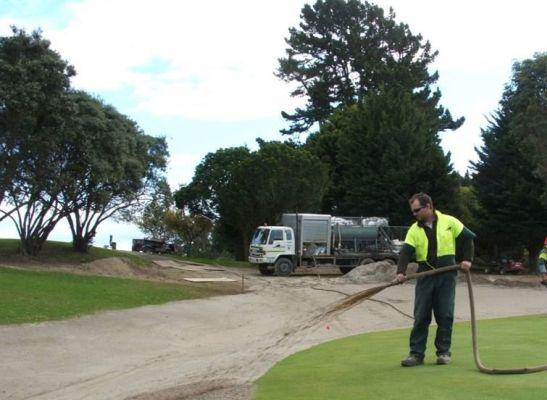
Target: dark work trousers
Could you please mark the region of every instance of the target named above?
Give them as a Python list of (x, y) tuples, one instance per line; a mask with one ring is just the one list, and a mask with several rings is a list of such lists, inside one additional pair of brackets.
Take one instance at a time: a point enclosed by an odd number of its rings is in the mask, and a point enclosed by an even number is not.
[(428, 334), (428, 330), (432, 317), (432, 311), (438, 326), (435, 340), (436, 352), (437, 356), (443, 354), (451, 355), (450, 350), (454, 313), (455, 291), (457, 273), (453, 272), (446, 273), (422, 278), (418, 279), (415, 289), (414, 325), (410, 337), (410, 353), (423, 358), (426, 348)]

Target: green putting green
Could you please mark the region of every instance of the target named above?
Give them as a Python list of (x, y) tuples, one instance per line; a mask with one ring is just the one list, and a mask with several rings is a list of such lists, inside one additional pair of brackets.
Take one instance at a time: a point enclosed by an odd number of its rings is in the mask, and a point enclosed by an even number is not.
[[(470, 323), (457, 323), (454, 330), (452, 350), (453, 354), (452, 363), (447, 366), (436, 366), (433, 341), (435, 327), (431, 327), (425, 365), (411, 368), (400, 367), (399, 362), (407, 354), (409, 329), (368, 333), (328, 342), (290, 356), (276, 365), (257, 381), (256, 400), (321, 400), (359, 400), (370, 399), (469, 400), (498, 399), (532, 400), (547, 399), (547, 371), (533, 374), (517, 375), (490, 375), (481, 373), (476, 369), (473, 359)], [(483, 363), (488, 367), (505, 368), (533, 366), (547, 363), (547, 314), (540, 315), (479, 321), (478, 326), (479, 347)]]

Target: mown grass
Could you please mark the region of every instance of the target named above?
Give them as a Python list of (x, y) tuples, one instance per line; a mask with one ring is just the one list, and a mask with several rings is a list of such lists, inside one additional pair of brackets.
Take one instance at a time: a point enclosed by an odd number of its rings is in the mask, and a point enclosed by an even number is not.
[(103, 310), (123, 309), (152, 304), (159, 304), (171, 301), (206, 297), (214, 294), (211, 289), (192, 287), (174, 284), (104, 277), (86, 276), (55, 272), (45, 272), (29, 271), (6, 268), (0, 268), (0, 324), (12, 324), (43, 321), (55, 319), (62, 319), (92, 313)]
[(91, 262), (100, 259), (112, 257), (123, 257), (129, 259), (136, 264), (143, 266), (150, 265), (150, 261), (130, 252), (114, 250), (97, 247), (90, 247), (87, 253), (80, 253), (73, 250), (71, 243), (64, 242), (48, 241), (45, 242), (41, 251), (35, 256), (22, 256), (20, 248), (20, 241), (16, 239), (0, 239), (0, 257), (8, 260), (31, 260), (37, 262), (44, 262), (51, 263), (53, 262), (74, 264)]
[[(455, 327), (453, 339), (453, 363), (448, 366), (436, 366), (432, 340), (435, 330), (430, 331), (429, 355), (424, 366), (403, 369), (398, 364), (407, 353), (409, 329), (370, 333), (332, 341), (293, 355), (280, 362), (257, 381), (256, 400), (290, 399), (337, 400), (393, 399), (418, 400), (481, 400), (485, 399), (526, 400), (535, 400), (547, 398), (547, 372), (522, 375), (491, 375), (480, 373), (475, 366), (472, 355), (470, 323), (457, 323)], [(484, 364), (489, 367), (504, 368), (531, 366), (547, 363), (547, 315), (543, 315), (480, 321), (478, 330), (481, 355)]]

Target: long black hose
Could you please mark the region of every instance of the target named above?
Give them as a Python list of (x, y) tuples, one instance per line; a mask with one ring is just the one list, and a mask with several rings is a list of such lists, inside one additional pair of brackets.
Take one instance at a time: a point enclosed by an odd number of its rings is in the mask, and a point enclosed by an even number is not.
[(469, 271), (465, 271), (465, 275), (468, 289), (471, 319), (472, 335), (472, 343), (474, 359), (476, 365), (480, 372), (491, 374), (522, 374), (539, 372), (547, 370), (547, 364), (530, 367), (516, 368), (507, 368), (503, 369), (497, 368), (487, 368), (480, 360), (477, 335), (477, 326), (475, 313), (475, 309), (473, 289), (471, 279), (471, 275)]

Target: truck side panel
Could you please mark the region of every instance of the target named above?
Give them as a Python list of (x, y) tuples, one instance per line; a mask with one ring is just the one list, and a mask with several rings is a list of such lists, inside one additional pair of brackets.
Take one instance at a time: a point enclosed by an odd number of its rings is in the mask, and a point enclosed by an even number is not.
[(307, 251), (305, 250), (324, 246), (326, 254), (330, 254), (331, 246), (331, 219), (330, 215), (314, 214), (282, 214), (281, 225), (286, 226), (290, 226), (295, 232), (297, 248), (297, 254), (300, 256), (306, 256), (309, 254), (303, 254)]

